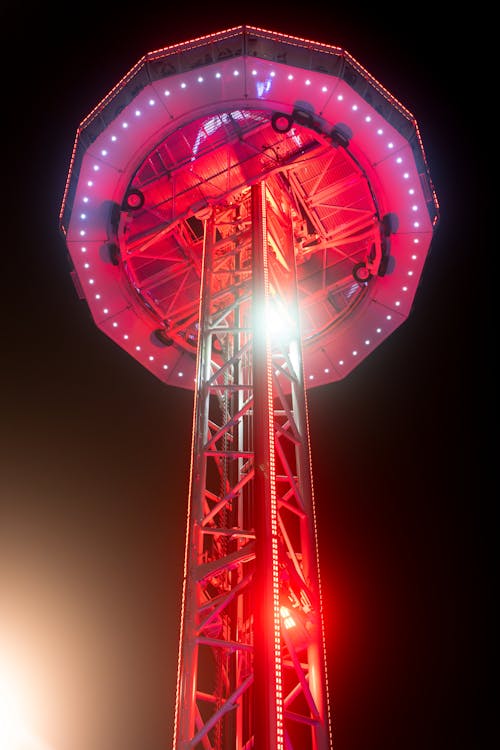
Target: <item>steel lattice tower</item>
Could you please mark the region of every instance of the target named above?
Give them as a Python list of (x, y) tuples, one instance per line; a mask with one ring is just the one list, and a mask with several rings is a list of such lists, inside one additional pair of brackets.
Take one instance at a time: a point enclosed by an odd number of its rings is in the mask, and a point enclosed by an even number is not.
[(415, 118), (342, 49), (243, 26), (147, 54), (98, 105), (79, 127), (61, 213), (61, 227), (74, 265), (73, 278), (100, 328), (167, 384), (194, 389), (194, 412), (173, 750), (327, 750), (331, 748), (325, 645), (305, 387), (341, 379), (407, 318), (439, 214)]

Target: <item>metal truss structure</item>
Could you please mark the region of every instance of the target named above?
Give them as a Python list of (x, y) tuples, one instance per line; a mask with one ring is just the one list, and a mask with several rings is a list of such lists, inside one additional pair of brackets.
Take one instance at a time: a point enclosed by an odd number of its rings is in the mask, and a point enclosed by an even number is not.
[[(264, 749), (323, 750), (330, 748), (325, 657), (305, 392), (301, 348), (292, 218), (279, 212), (273, 195), (262, 181), (244, 192), (238, 205), (214, 210), (205, 223), (199, 341), (182, 622), (174, 746), (180, 750)], [(268, 224), (280, 226), (283, 238), (280, 256), (271, 251)]]

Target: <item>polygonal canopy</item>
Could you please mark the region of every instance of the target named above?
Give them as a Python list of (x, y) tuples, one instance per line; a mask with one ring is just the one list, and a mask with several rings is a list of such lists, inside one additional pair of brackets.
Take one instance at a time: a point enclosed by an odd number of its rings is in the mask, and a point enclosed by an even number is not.
[(204, 217), (215, 207), (229, 218), (218, 230), (217, 253), (231, 252), (235, 242), (252, 242), (247, 209), (250, 185), (265, 178), (270, 206), (269, 245), (276, 255), (291, 225), (296, 257), (305, 373), (309, 387), (343, 378), (409, 316), (438, 217), (438, 207), (415, 118), (343, 49), (246, 26), (241, 26), (146, 54), (79, 126), (61, 212), (61, 226), (74, 267), (74, 278), (99, 328), (164, 382), (185, 388), (194, 387)]

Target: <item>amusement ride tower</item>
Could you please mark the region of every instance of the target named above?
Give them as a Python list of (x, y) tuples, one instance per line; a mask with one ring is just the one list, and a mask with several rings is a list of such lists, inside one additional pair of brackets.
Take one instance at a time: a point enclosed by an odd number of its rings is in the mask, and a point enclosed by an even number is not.
[(81, 123), (77, 135), (61, 211), (61, 227), (74, 268), (72, 276), (98, 327), (166, 384), (194, 390), (194, 411), (173, 749), (177, 750), (330, 750), (331, 734), (306, 393), (308, 387), (340, 380), (405, 320), (410, 311), (438, 217), (438, 208), (415, 118), (345, 50), (247, 26), (241, 26), (146, 54)]

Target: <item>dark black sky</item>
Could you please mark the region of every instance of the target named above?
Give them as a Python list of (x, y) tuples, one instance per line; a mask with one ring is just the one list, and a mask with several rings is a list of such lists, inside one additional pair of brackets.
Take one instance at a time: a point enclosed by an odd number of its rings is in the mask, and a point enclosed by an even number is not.
[(474, 163), (479, 134), (470, 127), (475, 93), (464, 81), (464, 44), (474, 45), (473, 29), (454, 18), (453, 24), (434, 18), (434, 6), (371, 4), (368, 9), (312, 3), (300, 11), (267, 3), (183, 6), (143, 1), (134, 5), (85, 3), (72, 6), (71, 16), (10, 3), (1, 5), (0, 22), (5, 40), (3, 68), (1, 251), (2, 285), (0, 499), (0, 656), (7, 651), (32, 687), (35, 722), (55, 750), (166, 750), (171, 743), (192, 403), (192, 393), (164, 386), (99, 331), (73, 289), (58, 217), (77, 124), (146, 51), (243, 23), (343, 46), (416, 115), (441, 206), (441, 219), (410, 318), (343, 382), (311, 390), (309, 398), (323, 591), (326, 602), (328, 652), (335, 750), (436, 750), (480, 747), (487, 653), (485, 645), (486, 535), (489, 514), (479, 454), (486, 452), (478, 436), (486, 359), (481, 331), (489, 308), (479, 208), (479, 170)]

